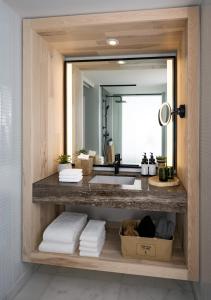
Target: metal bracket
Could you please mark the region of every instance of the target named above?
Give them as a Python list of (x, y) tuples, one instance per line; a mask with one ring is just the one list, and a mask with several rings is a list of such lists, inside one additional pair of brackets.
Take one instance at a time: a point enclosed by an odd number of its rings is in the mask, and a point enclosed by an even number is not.
[(179, 115), (181, 119), (182, 118), (185, 118), (186, 111), (186, 107), (183, 103), (183, 105), (180, 105), (179, 108), (178, 108), (171, 112), (172, 115)]

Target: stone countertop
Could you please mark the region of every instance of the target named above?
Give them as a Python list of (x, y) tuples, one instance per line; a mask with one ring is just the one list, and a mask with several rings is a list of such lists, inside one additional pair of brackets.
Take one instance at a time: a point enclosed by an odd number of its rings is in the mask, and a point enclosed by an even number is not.
[(84, 176), (81, 182), (77, 183), (63, 183), (58, 181), (58, 174), (55, 174), (33, 184), (33, 202), (38, 203), (44, 203), (48, 202), (58, 204), (81, 205), (89, 206), (132, 209), (138, 209), (150, 211), (162, 211), (171, 212), (186, 213), (187, 207), (187, 194), (184, 188), (180, 183), (180, 186), (164, 188), (152, 186), (148, 184), (148, 177), (143, 177), (136, 173), (121, 173), (117, 176), (132, 176), (136, 177), (136, 184), (131, 186), (125, 185), (101, 184), (90, 184), (89, 181), (96, 175), (113, 175), (113, 173), (107, 172), (93, 172), (93, 174), (88, 176)]

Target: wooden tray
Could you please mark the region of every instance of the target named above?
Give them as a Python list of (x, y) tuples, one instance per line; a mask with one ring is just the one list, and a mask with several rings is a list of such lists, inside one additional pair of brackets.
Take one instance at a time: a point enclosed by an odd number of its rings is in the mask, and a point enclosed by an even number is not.
[(159, 181), (159, 177), (157, 176), (152, 176), (154, 177), (150, 177), (148, 181), (150, 185), (156, 186), (159, 187), (167, 187), (176, 186), (180, 184), (180, 182), (178, 178), (176, 177), (173, 178), (175, 179), (169, 179), (169, 180), (165, 182)]

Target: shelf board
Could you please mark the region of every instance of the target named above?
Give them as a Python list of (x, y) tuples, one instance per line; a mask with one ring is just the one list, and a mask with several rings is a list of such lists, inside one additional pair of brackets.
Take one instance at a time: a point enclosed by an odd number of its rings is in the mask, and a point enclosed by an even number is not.
[(183, 280), (188, 280), (188, 271), (185, 262), (183, 253), (181, 249), (175, 248), (174, 247), (172, 260), (169, 262), (164, 262), (148, 260), (136, 259), (131, 259), (125, 258), (121, 255), (120, 244), (120, 240), (117, 229), (107, 233), (107, 237), (102, 254), (99, 258), (80, 257), (78, 253), (72, 255), (51, 253), (47, 253), (36, 251), (32, 252), (30, 256), (30, 262), (35, 263), (59, 266), (94, 270), (128, 274), (148, 276), (156, 277), (171, 278)]

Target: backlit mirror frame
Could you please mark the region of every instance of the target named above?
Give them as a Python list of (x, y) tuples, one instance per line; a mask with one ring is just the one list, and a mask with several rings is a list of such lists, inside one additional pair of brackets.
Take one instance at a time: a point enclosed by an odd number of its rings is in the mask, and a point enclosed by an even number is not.
[[(176, 98), (177, 82), (176, 78), (177, 70), (177, 58), (175, 53), (170, 54), (164, 54), (160, 56), (150, 55), (145, 56), (125, 57), (119, 57), (117, 56), (114, 58), (105, 57), (75, 58), (72, 59), (68, 57), (68, 58), (64, 63), (64, 72), (65, 76), (64, 85), (64, 139), (64, 153), (68, 153), (73, 154), (72, 148), (73, 140), (75, 133), (75, 129), (72, 122), (68, 116), (73, 114), (72, 107), (71, 108), (72, 102), (70, 100), (72, 92), (74, 87), (68, 88), (69, 84), (68, 80), (72, 80), (72, 67), (68, 69), (68, 65), (76, 63), (85, 62), (108, 61), (128, 60), (137, 60), (164, 59), (169, 60), (171, 67), (169, 68), (171, 74), (167, 74), (167, 76), (173, 76), (173, 82), (170, 92), (168, 92), (172, 94), (172, 110), (175, 110), (177, 106), (177, 96)], [(177, 163), (176, 159), (177, 155), (177, 119), (173, 114), (171, 117), (172, 122), (167, 126), (169, 131), (172, 136), (173, 143), (172, 144), (172, 149), (170, 146), (167, 156), (167, 165), (173, 165), (175, 169)], [(138, 167), (135, 165), (124, 165), (124, 167)], [(168, 158), (172, 163), (168, 163)], [(104, 167), (107, 165), (98, 165)], [(74, 116), (75, 119), (78, 116)]]

